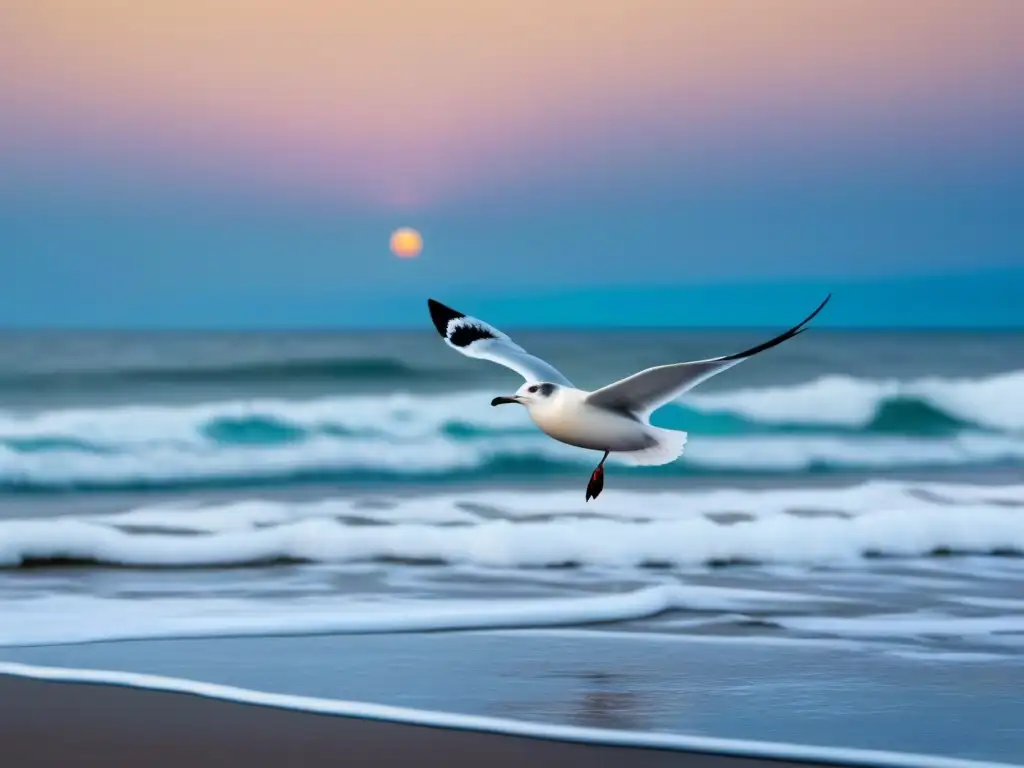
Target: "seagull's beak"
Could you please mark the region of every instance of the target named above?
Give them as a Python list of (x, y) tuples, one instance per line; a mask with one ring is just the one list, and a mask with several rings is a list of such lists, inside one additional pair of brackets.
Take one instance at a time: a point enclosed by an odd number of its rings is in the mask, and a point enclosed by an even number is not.
[(518, 398), (513, 396), (513, 397), (500, 396), (494, 398), (491, 402), (491, 406), (496, 406), (504, 404), (514, 404), (519, 402)]

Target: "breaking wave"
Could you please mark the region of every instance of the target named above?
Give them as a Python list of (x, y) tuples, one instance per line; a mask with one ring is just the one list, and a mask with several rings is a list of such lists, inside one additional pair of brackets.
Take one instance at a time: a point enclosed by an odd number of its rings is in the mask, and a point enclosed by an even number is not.
[(212, 505), (183, 504), (142, 507), (113, 515), (0, 521), (0, 568), (74, 563), (123, 567), (167, 568), (234, 567), (285, 562), (447, 564), (497, 568), (541, 568), (575, 566), (614, 568), (657, 568), (746, 563), (829, 564), (871, 557), (915, 558), (955, 554), (1018, 556), (1024, 554), (1024, 486), (988, 486), (876, 481), (840, 488), (678, 491), (606, 491), (599, 511), (586, 506), (581, 494), (569, 491), (500, 492), (488, 491), (414, 496), (369, 504), (347, 497), (302, 502), (255, 499)]
[[(12, 491), (262, 484), (288, 482), (439, 481), (501, 476), (549, 476), (577, 472), (594, 457), (541, 436), (520, 410), (489, 408), (489, 392), (467, 391), (437, 394), (365, 394), (304, 400), (250, 399), (179, 405), (124, 405), (29, 412), (0, 411), (0, 488)], [(1009, 466), (1024, 464), (1024, 371), (979, 379), (924, 379), (906, 382), (879, 381), (833, 376), (791, 386), (692, 394), (656, 414), (655, 424), (687, 430), (692, 437), (680, 463), (641, 471), (664, 475), (822, 472), (850, 470)]]

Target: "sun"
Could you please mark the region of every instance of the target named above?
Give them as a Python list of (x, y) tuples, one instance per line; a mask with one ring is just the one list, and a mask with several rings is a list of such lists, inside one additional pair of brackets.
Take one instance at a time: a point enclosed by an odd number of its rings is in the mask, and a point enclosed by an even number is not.
[(423, 245), (422, 238), (419, 232), (414, 229), (407, 227), (403, 227), (393, 232), (390, 239), (390, 248), (395, 255), (401, 258), (413, 258), (419, 255), (422, 250)]

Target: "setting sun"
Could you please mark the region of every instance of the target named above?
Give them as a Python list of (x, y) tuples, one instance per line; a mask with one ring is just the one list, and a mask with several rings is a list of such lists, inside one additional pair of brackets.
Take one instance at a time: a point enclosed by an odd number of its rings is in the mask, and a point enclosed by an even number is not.
[(414, 229), (403, 227), (392, 233), (390, 241), (390, 247), (393, 253), (402, 258), (412, 258), (419, 255), (423, 246), (421, 235)]

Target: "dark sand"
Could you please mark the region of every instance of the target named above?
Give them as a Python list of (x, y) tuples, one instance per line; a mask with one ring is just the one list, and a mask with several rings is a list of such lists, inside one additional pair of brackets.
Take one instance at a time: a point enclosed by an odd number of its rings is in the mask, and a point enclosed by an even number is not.
[(48, 766), (71, 768), (78, 766), (237, 766), (248, 768), (267, 766), (430, 766), (512, 768), (528, 766), (649, 768), (667, 766), (694, 768), (777, 768), (784, 765), (807, 766), (811, 763), (581, 744), (315, 714), (218, 700), (194, 695), (93, 684), (39, 681), (0, 675), (0, 761), (5, 768)]

